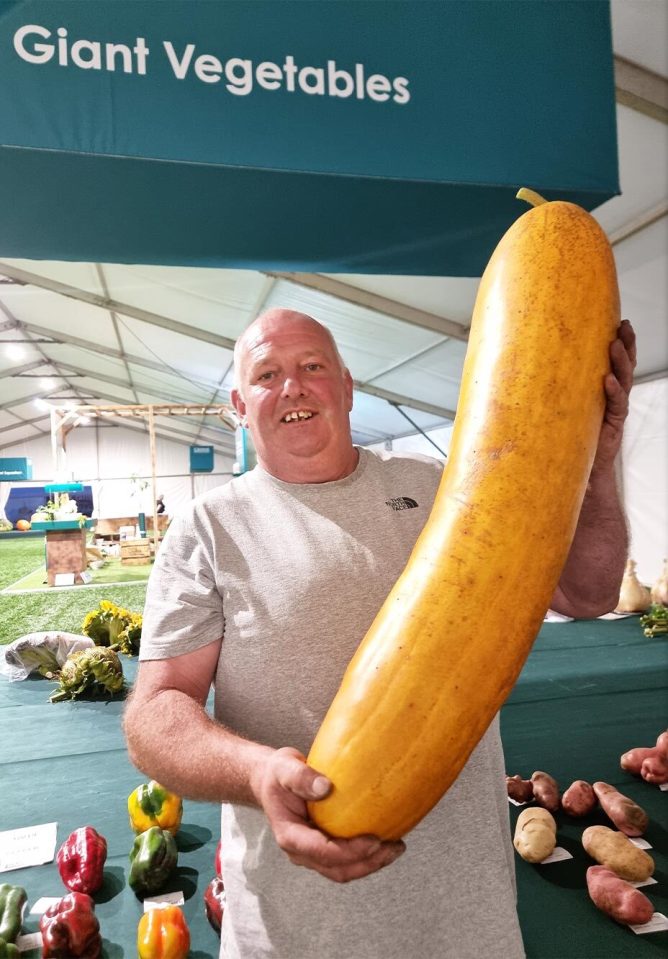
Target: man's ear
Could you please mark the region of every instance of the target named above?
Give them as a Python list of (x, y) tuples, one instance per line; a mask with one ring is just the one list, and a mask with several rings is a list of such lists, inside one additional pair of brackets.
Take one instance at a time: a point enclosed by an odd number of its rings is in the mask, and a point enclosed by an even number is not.
[(346, 393), (348, 404), (348, 412), (352, 411), (353, 405), (353, 392), (354, 386), (352, 377), (347, 367), (344, 371), (344, 381), (346, 389)]
[(233, 388), (230, 393), (230, 398), (235, 410), (241, 419), (245, 418), (246, 413), (246, 407), (242, 397), (237, 388)]

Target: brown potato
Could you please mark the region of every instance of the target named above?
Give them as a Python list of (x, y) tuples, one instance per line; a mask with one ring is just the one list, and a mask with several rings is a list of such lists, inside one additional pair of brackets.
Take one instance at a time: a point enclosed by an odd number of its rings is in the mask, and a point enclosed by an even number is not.
[(648, 922), (653, 914), (654, 908), (650, 900), (642, 893), (605, 866), (599, 865), (588, 868), (586, 876), (589, 895), (596, 906), (619, 923), (636, 925)]
[(604, 826), (591, 826), (584, 830), (582, 837), (582, 843), (587, 853), (600, 864), (606, 866), (621, 878), (634, 882), (643, 881), (651, 876), (655, 867), (654, 861), (648, 853), (634, 845), (626, 835)]
[(649, 823), (649, 818), (644, 810), (632, 800), (621, 793), (611, 785), (603, 782), (594, 782), (593, 789), (604, 811), (621, 832), (628, 836), (641, 836), (646, 830)]
[(533, 785), (531, 780), (523, 780), (520, 775), (506, 776), (507, 793), (509, 797), (518, 802), (527, 802), (533, 800)]
[(556, 822), (550, 813), (543, 808), (532, 807), (524, 810), (519, 815), (516, 825), (513, 842), (515, 848), (521, 857), (527, 861), (534, 863), (541, 862), (552, 853), (556, 845)]
[(583, 780), (578, 780), (573, 782), (564, 793), (561, 800), (561, 805), (565, 812), (574, 817), (581, 817), (586, 815), (592, 811), (597, 803), (597, 798), (591, 785), (587, 782)]
[(538, 804), (551, 812), (556, 812), (560, 807), (559, 790), (557, 781), (547, 773), (542, 771), (534, 771), (531, 777), (531, 781), (533, 785), (533, 790), (534, 798)]

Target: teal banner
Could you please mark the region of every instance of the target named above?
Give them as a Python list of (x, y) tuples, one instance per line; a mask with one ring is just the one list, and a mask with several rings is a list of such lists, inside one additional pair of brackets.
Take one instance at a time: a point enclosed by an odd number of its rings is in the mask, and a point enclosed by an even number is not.
[(601, 0), (491, 0), (436, 2), (341, 0), (234, 0), (174, 2), (26, 2), (0, 2), (0, 174), (21, 202), (21, 215), (0, 226), (0, 255), (228, 265), (337, 271), (478, 274), (503, 230), (519, 212), (512, 196), (521, 184), (593, 207), (618, 192), (609, 5)]

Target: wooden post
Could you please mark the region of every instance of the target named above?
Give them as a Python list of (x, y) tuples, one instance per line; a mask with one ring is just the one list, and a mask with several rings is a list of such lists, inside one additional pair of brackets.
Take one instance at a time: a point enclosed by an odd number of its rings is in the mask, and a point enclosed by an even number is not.
[(154, 409), (153, 405), (148, 405), (148, 419), (150, 443), (151, 461), (152, 492), (153, 524), (153, 535), (154, 549), (156, 556), (159, 546), (159, 532), (158, 523), (157, 500), (156, 467), (156, 453), (155, 430)]

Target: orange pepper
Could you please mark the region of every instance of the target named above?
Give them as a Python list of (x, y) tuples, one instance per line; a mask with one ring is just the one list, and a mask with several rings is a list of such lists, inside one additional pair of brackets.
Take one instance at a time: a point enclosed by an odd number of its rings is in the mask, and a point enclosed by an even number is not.
[(163, 907), (153, 908), (143, 914), (139, 922), (137, 938), (138, 959), (185, 959), (190, 949), (190, 935), (183, 912), (178, 906), (170, 905)]

